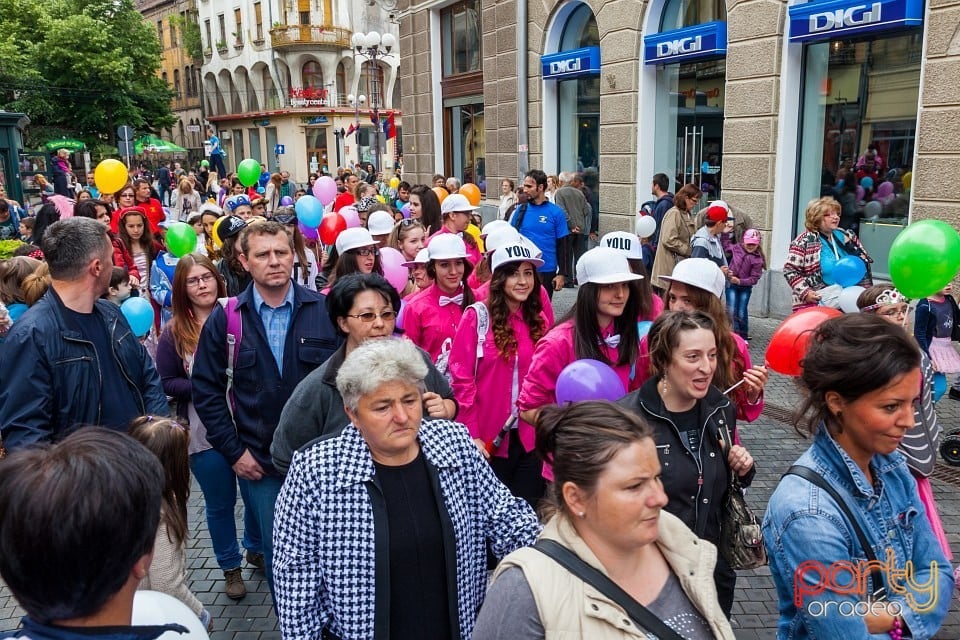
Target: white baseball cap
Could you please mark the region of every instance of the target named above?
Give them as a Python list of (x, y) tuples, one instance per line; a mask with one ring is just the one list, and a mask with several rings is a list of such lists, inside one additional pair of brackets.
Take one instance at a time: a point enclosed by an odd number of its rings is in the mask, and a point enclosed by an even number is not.
[(441, 211), (442, 215), (454, 212), (472, 212), (478, 208), (471, 204), (468, 199), (463, 195), (458, 193), (456, 194), (452, 194), (446, 197), (441, 204)]
[(616, 232), (610, 232), (601, 237), (599, 246), (613, 249), (618, 251), (624, 255), (629, 259), (642, 259), (641, 243), (638, 237), (634, 234), (617, 230)]
[(631, 272), (626, 256), (618, 250), (605, 247), (596, 247), (583, 254), (576, 264), (576, 274), (577, 280), (580, 285), (589, 283), (608, 284), (640, 280), (642, 276)]
[(493, 252), (491, 259), (491, 270), (495, 271), (501, 266), (508, 263), (527, 262), (531, 263), (536, 269), (544, 264), (544, 260), (535, 257), (533, 252), (524, 244), (521, 242), (501, 247)]
[(392, 232), (394, 225), (394, 219), (388, 212), (379, 210), (370, 214), (367, 221), (367, 228), (372, 236), (387, 235)]
[(671, 276), (660, 276), (661, 280), (677, 282), (710, 292), (722, 301), (726, 284), (726, 278), (717, 264), (707, 258), (688, 258), (679, 262), (674, 268)]
[(482, 229), (480, 237), (484, 239), (487, 235), (496, 230), (506, 228), (513, 228), (506, 220), (494, 220), (485, 224)]
[(356, 227), (343, 230), (337, 237), (335, 244), (338, 254), (342, 255), (349, 250), (370, 246), (374, 246), (379, 245), (373, 238), (369, 230), (361, 227)]
[(428, 246), (429, 256), (429, 260), (447, 260), (463, 258), (468, 258), (466, 247), (464, 242), (459, 235), (451, 233), (440, 233), (431, 238)]
[(430, 261), (429, 250), (424, 248), (419, 250), (415, 257), (412, 261), (407, 261), (402, 263), (402, 266), (408, 268), (412, 268), (418, 265), (425, 265)]

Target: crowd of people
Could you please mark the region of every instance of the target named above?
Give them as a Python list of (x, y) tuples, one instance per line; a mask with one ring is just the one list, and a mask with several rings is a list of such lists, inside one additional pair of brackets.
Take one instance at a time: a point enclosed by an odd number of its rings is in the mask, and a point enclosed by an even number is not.
[[(186, 562), (191, 472), (202, 492), (207, 529), (228, 598), (245, 598), (244, 563), (264, 574), (285, 638), (730, 638), (738, 567), (724, 546), (731, 493), (752, 484), (757, 465), (738, 432), (763, 412), (767, 367), (750, 362), (747, 302), (766, 265), (759, 233), (748, 216), (717, 200), (700, 209), (700, 189), (686, 184), (673, 195), (662, 173), (652, 179), (655, 201), (634, 231), (600, 234), (592, 200), (574, 174), (525, 173), (518, 195), (511, 180), (502, 181), (498, 217), (485, 223), (455, 177), (417, 186), (367, 170), (341, 173), (331, 212), (353, 206), (362, 222), (324, 244), (297, 220), (297, 188), (284, 174), (267, 174), (251, 188), (204, 166), (186, 173), (173, 164), (152, 179), (137, 177), (114, 194), (74, 200), (52, 196), (27, 226), (29, 251), (0, 265), (0, 433), (6, 457), (0, 464), (0, 573), (28, 614), (20, 634), (67, 638), (69, 627), (89, 626), (104, 637), (124, 638), (136, 589), (162, 590), (183, 602), (206, 627), (213, 617), (190, 590)], [(954, 585), (949, 549), (927, 479), (940, 433), (932, 398), (932, 375), (960, 365), (948, 357), (941, 319), (960, 331), (960, 312), (947, 291), (927, 299), (915, 342), (904, 329), (906, 300), (891, 285), (866, 289), (858, 301), (861, 312), (830, 320), (817, 328), (799, 380), (805, 399), (797, 426), (813, 443), (797, 462), (828, 485), (792, 469), (768, 504), (762, 529), (780, 604), (780, 637), (933, 637), (946, 615)], [(854, 235), (837, 231), (835, 205), (817, 199), (808, 208), (802, 277), (793, 284), (797, 305), (813, 304), (830, 279), (831, 262), (819, 248), (863, 253)], [(871, 595), (821, 585), (840, 563), (877, 556), (913, 571), (908, 582), (874, 572)], [(565, 402), (559, 383), (570, 364), (594, 360), (622, 390), (616, 399)], [(187, 221), (197, 232), (196, 249), (177, 258), (164, 243), (166, 228)], [(121, 306), (135, 293), (150, 299), (151, 327), (136, 335)], [(881, 603), (850, 616), (816, 615), (812, 604), (852, 605)], [(569, 285), (578, 289), (571, 310), (555, 319), (551, 295)], [(402, 254), (402, 277), (384, 257), (388, 248)], [(910, 586), (927, 585), (944, 597), (926, 600)], [(134, 637), (153, 638), (170, 628), (156, 626)]]

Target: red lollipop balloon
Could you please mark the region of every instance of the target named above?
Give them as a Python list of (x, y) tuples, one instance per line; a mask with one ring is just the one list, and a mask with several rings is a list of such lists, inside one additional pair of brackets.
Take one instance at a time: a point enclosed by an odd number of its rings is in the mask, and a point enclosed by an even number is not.
[(331, 213), (324, 215), (318, 228), (320, 238), (324, 245), (331, 245), (335, 243), (336, 239), (341, 232), (347, 228), (347, 222), (339, 213)]
[(826, 320), (842, 315), (841, 311), (828, 307), (812, 307), (800, 311), (786, 318), (778, 327), (772, 336), (766, 352), (765, 359), (768, 366), (779, 373), (791, 376), (799, 376), (802, 372), (801, 361), (805, 356), (815, 329)]

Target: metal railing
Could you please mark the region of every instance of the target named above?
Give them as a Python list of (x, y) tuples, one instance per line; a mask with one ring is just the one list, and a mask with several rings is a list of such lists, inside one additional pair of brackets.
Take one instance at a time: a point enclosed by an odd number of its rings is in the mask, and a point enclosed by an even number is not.
[(338, 27), (328, 27), (309, 25), (287, 25), (273, 28), (270, 31), (272, 46), (278, 48), (301, 45), (323, 46), (335, 48), (350, 48), (352, 33), (349, 29)]

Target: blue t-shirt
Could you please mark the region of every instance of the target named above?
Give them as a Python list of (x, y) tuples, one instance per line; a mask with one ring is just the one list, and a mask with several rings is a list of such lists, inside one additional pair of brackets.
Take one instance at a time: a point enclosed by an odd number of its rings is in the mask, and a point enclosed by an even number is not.
[(211, 149), (210, 156), (218, 155), (222, 155), (222, 151), (220, 145), (220, 141), (219, 137), (215, 135), (211, 135), (209, 141), (210, 141)]
[[(567, 236), (569, 232), (564, 211), (552, 202), (545, 201), (541, 204), (527, 203), (527, 209), (522, 224), (519, 228), (520, 233), (535, 244), (541, 250), (544, 263), (538, 272), (552, 274), (557, 272), (556, 240)], [(516, 226), (515, 221), (523, 205), (518, 205), (510, 221), (511, 225)]]

